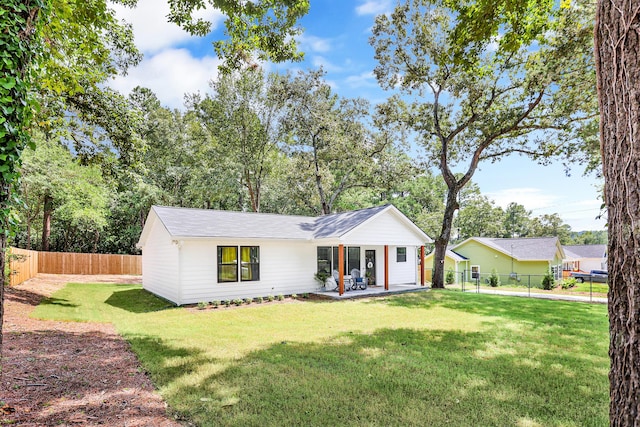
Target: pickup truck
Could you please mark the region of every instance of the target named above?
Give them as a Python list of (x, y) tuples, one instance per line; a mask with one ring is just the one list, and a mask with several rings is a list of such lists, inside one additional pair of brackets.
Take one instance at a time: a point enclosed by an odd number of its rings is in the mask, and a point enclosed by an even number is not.
[(592, 270), (588, 273), (578, 272), (571, 272), (570, 277), (576, 278), (576, 281), (582, 283), (586, 281), (607, 283), (608, 279), (608, 272), (605, 270)]

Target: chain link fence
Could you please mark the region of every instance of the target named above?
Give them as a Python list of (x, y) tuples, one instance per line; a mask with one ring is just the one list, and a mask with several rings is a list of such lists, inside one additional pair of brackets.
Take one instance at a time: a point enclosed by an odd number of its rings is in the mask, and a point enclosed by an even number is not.
[[(476, 271), (466, 270), (457, 272), (449, 270), (445, 272), (445, 285), (447, 289), (458, 290), (465, 292), (479, 292), (492, 290), (518, 293), (527, 295), (543, 293), (547, 294), (570, 295), (588, 297), (590, 302), (594, 302), (594, 298), (607, 298), (608, 283), (595, 282), (592, 277), (585, 277), (583, 282), (579, 282), (575, 278), (567, 277), (557, 278), (551, 275), (540, 275), (511, 273), (507, 274), (495, 272), (491, 273), (481, 273)], [(432, 269), (426, 269), (426, 276), (430, 281), (433, 273)]]

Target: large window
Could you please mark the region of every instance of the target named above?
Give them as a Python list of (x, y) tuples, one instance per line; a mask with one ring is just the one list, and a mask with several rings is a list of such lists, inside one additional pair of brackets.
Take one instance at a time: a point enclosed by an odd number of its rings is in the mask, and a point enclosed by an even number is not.
[[(256, 281), (260, 280), (259, 258), (259, 246), (241, 246), (239, 251), (237, 246), (218, 246), (217, 250), (218, 254), (218, 282), (238, 282), (239, 276), (241, 281)], [(240, 263), (238, 256), (240, 251)]]
[(238, 249), (234, 246), (218, 246), (218, 282), (238, 282)]
[(405, 247), (397, 247), (396, 253), (397, 251), (397, 257), (396, 261), (399, 263), (400, 262), (406, 262), (407, 258), (407, 248)]
[[(335, 270), (339, 270), (338, 266), (339, 258), (339, 247), (317, 247), (317, 264), (318, 272), (324, 272), (330, 274)], [(361, 252), (360, 247), (343, 247), (343, 258), (344, 256), (343, 268), (346, 275), (350, 274), (351, 270), (355, 268), (360, 270), (361, 266)]]
[(241, 281), (258, 281), (260, 276), (259, 263), (259, 247), (255, 246), (241, 246)]

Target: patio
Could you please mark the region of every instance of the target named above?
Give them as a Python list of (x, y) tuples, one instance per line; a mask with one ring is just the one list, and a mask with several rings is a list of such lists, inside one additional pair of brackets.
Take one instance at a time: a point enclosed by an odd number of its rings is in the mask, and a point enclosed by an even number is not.
[(338, 291), (317, 291), (312, 294), (318, 296), (328, 299), (340, 300), (390, 295), (413, 292), (429, 291), (431, 287), (412, 284), (399, 284), (397, 285), (390, 285), (387, 291), (383, 285), (375, 286), (370, 286), (363, 290), (362, 289), (345, 291), (341, 296)]

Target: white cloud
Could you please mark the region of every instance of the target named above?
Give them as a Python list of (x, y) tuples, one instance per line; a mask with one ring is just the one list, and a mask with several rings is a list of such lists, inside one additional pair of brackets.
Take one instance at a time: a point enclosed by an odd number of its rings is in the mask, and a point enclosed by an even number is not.
[(359, 15), (377, 15), (390, 12), (391, 8), (392, 9), (390, 0), (368, 0), (356, 8), (356, 13)]
[[(169, 6), (167, 1), (149, 0), (138, 0), (138, 6), (132, 9), (116, 4), (109, 5), (116, 11), (118, 17), (133, 25), (134, 36), (136, 45), (143, 53), (154, 53), (166, 48), (178, 45), (189, 40), (192, 36), (175, 24), (168, 22)], [(219, 11), (209, 8), (197, 12), (194, 16), (212, 21), (212, 31), (223, 21), (224, 17)]]
[(324, 71), (331, 72), (342, 72), (342, 67), (333, 63), (325, 57), (321, 56), (313, 56), (311, 60), (313, 67), (317, 68), (322, 67)]
[(358, 75), (354, 75), (350, 76), (345, 79), (345, 83), (352, 88), (367, 87), (377, 87), (377, 83), (373, 72), (369, 71), (368, 72), (364, 72)]
[(209, 88), (209, 81), (217, 77), (220, 60), (214, 57), (207, 56), (202, 58), (195, 58), (185, 49), (170, 49), (153, 56), (146, 57), (137, 67), (130, 70), (128, 76), (119, 76), (114, 79), (110, 86), (126, 95), (136, 86), (142, 86), (151, 89), (158, 97), (163, 105), (173, 108), (182, 108), (185, 93), (206, 92)]
[(496, 204), (504, 209), (509, 205), (507, 204), (514, 202), (523, 205), (527, 210), (542, 209), (550, 207), (559, 200), (558, 196), (554, 194), (548, 193), (541, 189), (537, 188), (511, 188), (509, 189), (505, 189), (495, 192), (485, 193), (486, 196), (494, 200)]
[(332, 48), (331, 40), (326, 38), (322, 38), (315, 36), (307, 34), (301, 34), (297, 39), (301, 51), (308, 52), (308, 51), (315, 52), (329, 52)]

